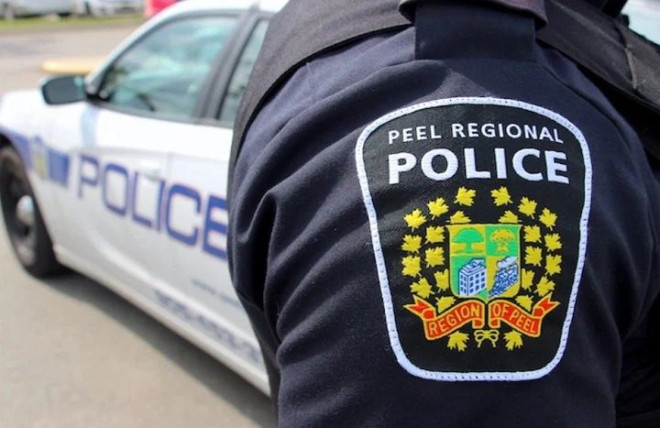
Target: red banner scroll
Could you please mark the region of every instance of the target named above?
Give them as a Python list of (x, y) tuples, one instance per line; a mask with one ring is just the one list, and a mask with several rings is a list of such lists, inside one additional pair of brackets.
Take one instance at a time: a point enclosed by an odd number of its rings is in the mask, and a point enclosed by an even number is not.
[(489, 324), (491, 328), (499, 328), (502, 321), (528, 336), (535, 337), (540, 337), (543, 318), (560, 303), (552, 300), (549, 295), (545, 297), (534, 306), (531, 314), (521, 308), (517, 305), (505, 300), (496, 300), (489, 302), (488, 309)]
[(404, 306), (423, 320), (426, 339), (431, 340), (439, 339), (457, 330), (463, 326), (471, 322), (474, 329), (483, 328), (485, 324), (485, 304), (479, 300), (466, 300), (452, 307), (438, 316), (434, 307), (430, 304), (417, 296), (413, 296), (415, 303)]
[(486, 317), (486, 306), (488, 313), (488, 323), (491, 328), (500, 329), (502, 321), (527, 336), (540, 337), (541, 333), (542, 322), (545, 316), (560, 304), (556, 301), (552, 301), (549, 294), (533, 306), (531, 313), (510, 301), (502, 299), (493, 300), (486, 305), (482, 300), (469, 299), (457, 304), (438, 315), (434, 306), (418, 296), (413, 296), (415, 302), (404, 307), (422, 319), (424, 326), (426, 340), (437, 340), (450, 334), (467, 324), (472, 322), (472, 329), (484, 329)]

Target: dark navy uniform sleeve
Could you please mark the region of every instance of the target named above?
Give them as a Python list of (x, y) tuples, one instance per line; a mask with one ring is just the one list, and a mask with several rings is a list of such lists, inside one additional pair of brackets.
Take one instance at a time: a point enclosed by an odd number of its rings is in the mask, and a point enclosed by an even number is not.
[[(233, 278), (264, 350), (281, 427), (369, 426), (570, 427), (659, 426), (657, 329), (659, 195), (656, 166), (649, 163), (636, 135), (594, 85), (567, 58), (524, 37), (533, 25), (526, 15), (507, 13), (493, 20), (494, 9), (473, 9), (470, 20), (461, 21), (464, 10), (441, 13), (432, 39), (419, 27), (368, 38), (315, 59), (299, 69), (262, 109), (251, 126), (236, 165), (232, 195), (230, 242)], [(473, 36), (489, 41), (484, 48), (465, 48)], [(481, 13), (492, 27), (469, 27)], [(461, 24), (463, 32), (458, 39), (453, 26)]]

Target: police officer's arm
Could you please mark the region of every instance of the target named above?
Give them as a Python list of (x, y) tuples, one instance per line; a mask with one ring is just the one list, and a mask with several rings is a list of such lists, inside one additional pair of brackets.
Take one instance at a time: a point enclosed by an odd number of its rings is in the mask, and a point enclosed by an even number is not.
[[(297, 72), (260, 112), (246, 137), (234, 178), (231, 241), (234, 279), (260, 337), (274, 382), (274, 393), (281, 426), (465, 426), (613, 427), (618, 413), (646, 418), (657, 405), (653, 398), (639, 399), (640, 387), (632, 379), (643, 377), (654, 387), (655, 360), (647, 356), (656, 309), (658, 187), (637, 137), (598, 91), (565, 57), (536, 45), (521, 46), (520, 58), (468, 57), (441, 34), (432, 43), (448, 46), (435, 59), (421, 52), (415, 28), (394, 34), (367, 39), (315, 60)], [(491, 28), (504, 39), (530, 28), (528, 19), (517, 15), (513, 23), (501, 16), (501, 27)]]

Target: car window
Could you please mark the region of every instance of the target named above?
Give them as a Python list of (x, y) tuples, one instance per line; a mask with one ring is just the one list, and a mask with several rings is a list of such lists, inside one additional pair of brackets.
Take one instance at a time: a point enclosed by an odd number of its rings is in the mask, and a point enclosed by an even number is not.
[(622, 12), (627, 15), (630, 21), (630, 28), (640, 34), (659, 45), (660, 43), (660, 0), (630, 0)]
[(228, 43), (237, 25), (237, 17), (223, 16), (200, 16), (181, 19), (158, 27), (133, 45), (116, 60), (107, 71), (98, 92), (99, 98), (116, 108), (130, 112), (148, 112), (160, 118), (183, 119), (191, 118), (194, 114), (205, 80), (211, 71), (214, 63)]
[(256, 60), (265, 36), (269, 21), (263, 20), (257, 23), (240, 57), (237, 65), (231, 78), (220, 112), (219, 119), (222, 124), (231, 127), (236, 116), (240, 101), (246, 87), (251, 72)]

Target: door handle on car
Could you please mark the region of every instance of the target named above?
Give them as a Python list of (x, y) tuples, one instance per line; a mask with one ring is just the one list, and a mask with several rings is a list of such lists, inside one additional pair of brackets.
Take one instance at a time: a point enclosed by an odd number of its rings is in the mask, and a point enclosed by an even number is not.
[(157, 181), (161, 180), (165, 178), (163, 168), (160, 163), (147, 161), (141, 162), (138, 170), (141, 175), (146, 178), (153, 181)]

